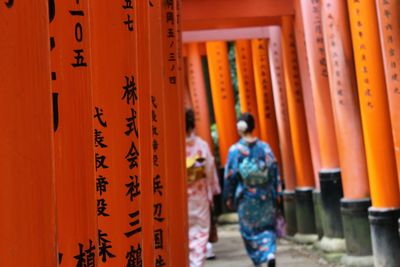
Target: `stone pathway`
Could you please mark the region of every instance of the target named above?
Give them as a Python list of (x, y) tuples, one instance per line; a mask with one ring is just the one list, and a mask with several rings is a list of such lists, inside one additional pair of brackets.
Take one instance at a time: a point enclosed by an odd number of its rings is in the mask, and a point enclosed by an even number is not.
[[(218, 228), (219, 238), (220, 238), (218, 243), (214, 245), (214, 251), (217, 255), (217, 259), (206, 262), (206, 267), (251, 267), (253, 266), (246, 253), (238, 229), (237, 225), (225, 225)], [(316, 252), (309, 246), (298, 245), (284, 239), (278, 241), (277, 266), (280, 267), (330, 267), (335, 265), (326, 263), (324, 260), (320, 259)]]

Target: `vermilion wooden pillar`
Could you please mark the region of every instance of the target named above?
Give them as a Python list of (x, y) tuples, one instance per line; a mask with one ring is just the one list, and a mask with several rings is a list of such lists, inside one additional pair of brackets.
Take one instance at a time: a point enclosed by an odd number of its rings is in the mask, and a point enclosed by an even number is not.
[(322, 221), (324, 217), (322, 206), (319, 172), (321, 168), (321, 152), (318, 137), (317, 130), (316, 111), (311, 86), (311, 78), (310, 67), (308, 63), (307, 49), (305, 43), (306, 42), (305, 37), (303, 17), (301, 12), (300, 1), (295, 1), (295, 35), (297, 47), (301, 79), (303, 90), (304, 99), (307, 123), (313, 168), (314, 170), (315, 189), (313, 193), (313, 197), (316, 219), (317, 232), (320, 238), (323, 236), (323, 232)]
[(210, 120), (210, 114), (207, 101), (206, 87), (205, 85), (203, 69), (202, 65), (200, 52), (198, 43), (191, 43), (187, 45), (188, 58), (187, 56), (187, 74), (188, 76), (190, 93), (193, 104), (193, 109), (195, 113), (196, 121), (196, 133), (204, 140), (208, 143), (211, 148), (214, 147), (213, 142), (211, 135)]
[(266, 142), (266, 136), (260, 133), (260, 128), (262, 124), (259, 119), (259, 111), (257, 108), (257, 101), (255, 87), (254, 74), (253, 70), (252, 47), (250, 40), (235, 40), (235, 50), (236, 64), (238, 84), (239, 93), (240, 107), (242, 113), (247, 112), (251, 113), (254, 117), (256, 124), (254, 131), (254, 133), (257, 137), (261, 138)]
[(348, 5), (356, 70), (361, 113), (371, 193), (373, 207), (369, 212), (375, 266), (394, 266), (400, 262), (400, 240), (398, 236), (397, 220), (400, 216), (400, 196), (397, 177), (393, 138), (391, 130), (390, 118), (381, 47), (376, 38), (379, 34), (377, 12), (374, 1), (349, 1)]
[[(322, 224), (324, 238), (321, 243), (321, 247), (325, 250), (333, 251), (345, 251), (345, 242), (341, 239), (341, 244), (336, 240), (330, 240), (333, 238), (339, 238), (343, 239), (343, 227), (341, 221), (336, 219), (340, 216), (340, 200), (343, 196), (338, 153), (330, 92), (328, 74), (326, 63), (325, 50), (322, 29), (320, 9), (320, 1), (297, 0), (302, 17), (304, 30), (305, 44), (310, 73), (312, 97), (314, 97), (315, 113), (317, 128), (317, 135), (319, 143), (321, 164), (321, 168), (319, 173), (322, 209), (323, 213)], [(335, 247), (330, 246), (331, 241), (335, 243)]]
[(0, 38), (0, 53), (1, 57), (0, 66), (0, 91), (2, 122), (3, 128), (0, 134), (2, 142), (0, 149), (0, 165), (2, 172), (0, 195), (1, 218), (0, 222), (0, 247), (1, 251), (0, 266), (20, 267), (28, 265), (33, 267), (52, 266), (57, 266), (56, 221), (53, 137), (50, 77), (48, 1), (8, 1), (8, 6), (3, 0), (0, 4), (1, 33)]
[(342, 259), (348, 262), (353, 256), (358, 258), (363, 256), (371, 258), (372, 252), (367, 210), (370, 205), (368, 177), (367, 168), (358, 98), (356, 76), (354, 69), (354, 64), (347, 8), (346, 3), (342, 1), (324, 0), (321, 3), (321, 13), (328, 70), (330, 81), (330, 87), (335, 123), (336, 133), (342, 177), (344, 197), (341, 201), (342, 217), (347, 250), (347, 256)]
[[(378, 10), (378, 16), (380, 35), (384, 65), (385, 75), (390, 111), (395, 149), (395, 153), (397, 164), (397, 174), (400, 178), (400, 113), (399, 109), (400, 105), (400, 75), (398, 71), (400, 64), (400, 28), (399, 30), (400, 22), (400, 17), (399, 13), (400, 7), (400, 1), (396, 0), (385, 0), (387, 1), (377, 0), (376, 3)], [(400, 179), (397, 180), (400, 184)]]
[(230, 146), (237, 142), (239, 137), (238, 136), (236, 126), (236, 116), (234, 108), (234, 99), (229, 67), (227, 45), (225, 42), (216, 41), (218, 42), (207, 42), (206, 45), (212, 94), (215, 116), (217, 127), (221, 160), (223, 166), (226, 162), (227, 156)]
[(334, 169), (339, 167), (338, 153), (337, 149), (336, 138), (334, 127), (333, 114), (329, 87), (328, 72), (326, 64), (325, 49), (323, 40), (321, 18), (320, 13), (320, 9), (318, 1), (299, 0), (302, 15), (305, 38), (305, 43), (310, 73), (312, 95), (314, 99), (316, 121), (317, 125), (317, 133), (319, 142), (321, 163), (321, 169)]
[(397, 184), (393, 145), (389, 116), (389, 111), (384, 74), (380, 43), (375, 40), (376, 34), (379, 34), (378, 30), (376, 10), (374, 3), (357, 3), (349, 2), (348, 4), (355, 61), (362, 119), (371, 189), (372, 199), (374, 207), (396, 207), (400, 206), (399, 190), (393, 185)]
[[(305, 44), (305, 40), (303, 22), (300, 9), (296, 7), (295, 12), (296, 12), (294, 25), (295, 29), (295, 35), (296, 45), (298, 57), (299, 71), (301, 78), (302, 90), (304, 101), (307, 124), (308, 134), (309, 141), (312, 161), (315, 185), (315, 190), (320, 199), (320, 192), (319, 171), (321, 166), (320, 151), (317, 132), (317, 127), (315, 111), (314, 99), (312, 95), (310, 73)], [(295, 1), (296, 5), (298, 6), (299, 1)]]
[[(153, 19), (161, 20), (161, 10), (156, 11), (156, 6), (147, 1), (137, 1), (137, 31), (138, 35), (137, 42), (137, 64), (141, 65), (137, 67), (138, 79), (139, 112), (138, 110), (139, 119), (140, 153), (140, 158), (141, 162), (140, 169), (140, 176), (142, 180), (142, 188), (141, 211), (143, 236), (142, 234), (143, 262), (144, 266), (155, 265), (155, 243), (154, 237), (156, 233), (153, 228), (159, 222), (165, 222), (166, 207), (160, 200), (154, 201), (153, 184), (153, 175), (152, 177), (153, 166), (158, 164), (153, 160), (154, 154), (152, 151), (154, 140), (151, 135), (157, 115), (153, 113), (151, 98), (151, 87), (162, 84), (162, 79), (159, 79), (159, 83), (155, 84), (151, 76), (154, 70), (160, 72), (163, 70), (158, 66), (151, 65), (150, 54), (153, 52), (152, 47), (152, 41), (151, 37), (154, 35), (161, 35), (161, 32), (148, 33), (154, 29), (149, 27), (152, 22), (150, 19), (150, 12), (152, 12)], [(158, 49), (161, 51), (162, 47), (160, 43)], [(160, 30), (161, 24), (158, 29)]]
[(298, 187), (313, 187), (314, 185), (310, 155), (309, 150), (307, 132), (304, 128), (306, 124), (300, 78), (298, 71), (298, 68), (296, 46), (294, 42), (293, 18), (288, 16), (282, 17), (282, 44), (283, 62), (285, 74), (285, 82), (288, 101), (288, 105), (290, 124), (292, 131), (292, 138), (295, 161), (297, 179), (296, 183)]
[(294, 162), (293, 147), (291, 137), (289, 117), (288, 112), (287, 97), (284, 78), (282, 59), (281, 41), (280, 38), (281, 30), (277, 27), (270, 29), (270, 44), (268, 48), (269, 59), (269, 63), (271, 67), (271, 75), (273, 94), (274, 99), (280, 145), (280, 149), (282, 157), (282, 168), (280, 173), (285, 185), (284, 195), (285, 215), (287, 223), (287, 233), (290, 235), (294, 235), (297, 231), (297, 226), (295, 210), (295, 197), (296, 179)]
[[(93, 253), (97, 255), (98, 241), (96, 212), (102, 211), (102, 203), (96, 208), (96, 184), (94, 162), (94, 145), (98, 147), (104, 144), (101, 139), (101, 135), (93, 129), (91, 74), (90, 46), (88, 2), (76, 3), (72, 1), (57, 3), (51, 11), (50, 33), (51, 37), (51, 63), (55, 125), (55, 168), (57, 195), (57, 209), (59, 266), (74, 266), (78, 264), (81, 253)], [(94, 259), (94, 266), (98, 265), (98, 258)], [(82, 261), (87, 262), (86, 258)]]
[(268, 142), (279, 163), (281, 169), (282, 164), (279, 145), (279, 139), (274, 100), (273, 96), (268, 51), (269, 41), (265, 39), (257, 39), (251, 40), (252, 54), (253, 58), (254, 76), (257, 100), (257, 104), (259, 116), (261, 135), (262, 140)]
[(164, 1), (162, 5), (162, 17), (163, 29), (162, 33), (163, 43), (164, 81), (165, 95), (164, 93), (165, 107), (165, 122), (166, 166), (166, 178), (167, 182), (166, 187), (168, 194), (168, 217), (170, 218), (169, 225), (169, 266), (188, 266), (188, 242), (187, 192), (185, 165), (185, 147), (184, 143), (185, 137), (183, 89), (183, 77), (180, 70), (181, 66), (181, 44), (179, 23), (179, 11), (180, 0)]
[(283, 63), (285, 75), (285, 82), (288, 101), (289, 118), (292, 134), (293, 149), (294, 153), (296, 174), (296, 209), (298, 233), (303, 234), (310, 235), (311, 239), (316, 240), (318, 236), (312, 235), (316, 232), (315, 223), (315, 217), (312, 198), (312, 191), (315, 185), (313, 175), (313, 171), (307, 132), (303, 97), (297, 59), (297, 54), (294, 36), (293, 18), (285, 15), (282, 19), (282, 45)]
[(154, 199), (154, 214), (157, 214), (156, 210), (161, 212), (162, 217), (153, 221), (153, 232), (154, 256), (153, 263), (148, 263), (152, 266), (170, 266), (169, 261), (169, 246), (170, 248), (168, 226), (171, 219), (168, 216), (168, 192), (166, 188), (167, 179), (166, 174), (166, 168), (165, 163), (166, 161), (165, 124), (166, 119), (165, 112), (166, 107), (164, 99), (165, 92), (164, 69), (164, 61), (159, 59), (164, 58), (163, 48), (162, 23), (162, 5), (159, 1), (153, 3), (149, 11), (149, 15), (150, 25), (149, 29), (150, 67), (151, 107), (151, 113), (152, 129), (155, 130), (151, 132), (152, 142), (151, 148), (152, 154), (152, 192)]
[(145, 158), (146, 152), (142, 152), (140, 139), (144, 133), (142, 127), (149, 127), (149, 120), (145, 126), (141, 124), (142, 101), (149, 103), (149, 99), (141, 99), (143, 93), (138, 85), (137, 56), (137, 9), (136, 2), (115, 2), (104, 1), (90, 5), (91, 33), (92, 70), (94, 105), (93, 110), (95, 134), (107, 146), (101, 145), (95, 146), (96, 179), (98, 212), (99, 261), (101, 266), (126, 266), (135, 259), (143, 259), (142, 231), (144, 226), (143, 221), (148, 219), (142, 218), (145, 212), (141, 207), (141, 196), (147, 192), (147, 188), (142, 186), (148, 182), (150, 171), (144, 177), (141, 171)]

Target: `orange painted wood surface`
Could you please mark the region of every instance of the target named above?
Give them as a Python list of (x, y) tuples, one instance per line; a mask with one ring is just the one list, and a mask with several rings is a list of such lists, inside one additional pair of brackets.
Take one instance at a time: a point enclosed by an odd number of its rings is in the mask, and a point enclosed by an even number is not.
[(245, 1), (239, 0), (221, 0), (217, 1), (211, 0), (183, 0), (182, 24), (184, 30), (208, 29), (215, 28), (226, 28), (237, 27), (256, 26), (275, 25), (279, 24), (279, 18), (283, 15), (291, 15), (294, 13), (292, 0), (249, 0)]
[(319, 173), (321, 166), (320, 148), (318, 140), (316, 119), (315, 110), (314, 99), (312, 95), (311, 85), (310, 72), (306, 50), (305, 44), (305, 40), (303, 23), (302, 16), (300, 12), (299, 2), (297, 0), (296, 3), (295, 10), (296, 14), (294, 20), (296, 46), (298, 59), (299, 69), (301, 80), (303, 97), (305, 109), (309, 142), (310, 146), (311, 155), (313, 170), (316, 191), (320, 189)]
[(400, 77), (399, 73), (400, 61), (400, 16), (399, 12), (400, 8), (400, 1), (396, 0), (377, 0), (376, 3), (378, 11), (378, 18), (382, 51), (383, 56), (387, 91), (389, 102), (391, 120), (397, 166), (397, 171), (399, 186), (400, 184), (400, 108)]
[[(137, 4), (137, 52), (137, 64), (139, 96), (139, 128), (141, 161), (140, 170), (140, 174), (142, 191), (141, 208), (142, 228), (143, 232), (142, 236), (143, 262), (144, 266), (151, 266), (155, 264), (154, 228), (156, 222), (165, 221), (166, 207), (160, 201), (154, 202), (153, 185), (153, 176), (152, 174), (154, 161), (152, 161), (154, 155), (152, 154), (153, 140), (152, 135), (153, 121), (158, 119), (153, 116), (151, 97), (151, 87), (154, 85), (151, 77), (152, 71), (156, 66), (151, 65), (150, 55), (153, 51), (151, 49), (151, 45), (153, 34), (150, 27), (150, 11), (156, 20), (161, 20), (161, 9), (157, 14), (156, 7), (160, 3), (152, 3), (152, 1), (138, 1)], [(159, 79), (159, 85), (163, 79)], [(161, 51), (162, 46), (158, 47)]]
[(382, 56), (381, 51), (381, 46), (377, 39), (379, 35), (377, 13), (374, 1), (348, 1), (348, 6), (353, 44), (356, 71), (361, 113), (363, 128), (364, 139), (373, 207), (379, 208), (400, 207), (400, 194), (397, 179), (396, 165), (393, 140), (392, 136), (388, 102)]
[(292, 138), (295, 161), (296, 175), (296, 183), (297, 187), (314, 187), (315, 183), (314, 182), (313, 169), (311, 159), (310, 149), (307, 131), (304, 104), (300, 78), (296, 47), (294, 35), (293, 17), (287, 16), (282, 18), (282, 45), (283, 63), (285, 75), (285, 82), (288, 101), (288, 106), (290, 123), (292, 134)]
[(255, 83), (255, 79), (253, 69), (253, 62), (252, 47), (251, 40), (236, 40), (235, 43), (235, 48), (236, 64), (238, 87), (239, 91), (240, 109), (242, 113), (247, 112), (251, 113), (254, 117), (256, 124), (254, 131), (255, 136), (260, 138), (266, 136), (261, 136), (260, 131), (260, 123), (257, 104), (256, 90)]
[(142, 154), (139, 138), (143, 132), (140, 117), (140, 104), (142, 93), (138, 87), (137, 54), (137, 7), (134, 2), (115, 2), (103, 1), (90, 6), (92, 67), (94, 105), (93, 109), (95, 130), (100, 131), (107, 147), (95, 146), (96, 174), (97, 180), (106, 183), (106, 189), (101, 193), (97, 191), (97, 200), (107, 208), (103, 211), (110, 216), (98, 215), (98, 234), (99, 242), (100, 266), (124, 266), (136, 259), (143, 259), (142, 229), (144, 220), (141, 208), (141, 197), (144, 192), (143, 184), (146, 178), (141, 176)]
[(209, 69), (211, 87), (213, 102), (215, 116), (217, 127), (219, 142), (219, 147), (221, 159), (221, 164), (225, 165), (230, 146), (237, 142), (239, 138), (237, 133), (236, 124), (236, 116), (234, 106), (234, 98), (229, 66), (227, 45), (226, 42), (220, 42), (207, 42), (206, 45)]
[(351, 37), (350, 28), (346, 3), (342, 1), (328, 0), (322, 0), (321, 5), (321, 13), (323, 30), (330, 84), (331, 97), (334, 114), (336, 132), (340, 163), (344, 196), (347, 199), (357, 199), (369, 197), (369, 188), (367, 167), (363, 137), (361, 119), (357, 89), (356, 74), (354, 70), (354, 64)]
[(163, 2), (162, 9), (162, 17), (163, 29), (162, 34), (164, 49), (163, 48), (164, 78), (165, 121), (166, 167), (166, 190), (168, 193), (168, 208), (169, 228), (169, 266), (188, 266), (188, 240), (187, 191), (185, 165), (185, 138), (184, 115), (183, 84), (183, 75), (180, 70), (181, 64), (179, 56), (181, 55), (181, 44), (179, 23), (180, 1), (175, 0)]
[(191, 43), (187, 45), (188, 56), (187, 59), (187, 67), (188, 83), (191, 97), (193, 105), (193, 109), (195, 113), (196, 123), (196, 133), (204, 140), (209, 144), (210, 148), (213, 148), (214, 146), (211, 134), (210, 112), (209, 112), (207, 96), (203, 70), (200, 51), (200, 47), (198, 43)]
[(150, 62), (151, 113), (151, 133), (148, 135), (152, 137), (152, 142), (151, 146), (152, 156), (150, 162), (152, 162), (152, 170), (151, 174), (153, 202), (154, 204), (154, 210), (153, 233), (152, 232), (154, 250), (153, 263), (149, 266), (170, 266), (169, 261), (169, 245), (168, 226), (170, 222), (168, 208), (168, 193), (166, 190), (166, 164), (165, 122), (167, 118), (165, 114), (166, 105), (164, 99), (165, 92), (164, 69), (164, 61), (159, 59), (164, 59), (163, 48), (162, 23), (162, 7), (161, 2), (155, 0), (149, 10), (149, 37)]
[(280, 169), (282, 169), (282, 163), (280, 151), (280, 145), (274, 100), (273, 93), (268, 51), (269, 45), (269, 40), (265, 39), (255, 39), (251, 40), (252, 54), (252, 59), (254, 70), (254, 76), (256, 93), (257, 99), (256, 97), (259, 116), (261, 139), (267, 142), (270, 146), (279, 164)]
[(35, 267), (52, 266), (57, 266), (56, 215), (53, 140), (53, 121), (51, 105), (49, 26), (48, 1), (1, 1), (0, 6), (1, 33), (0, 38), (0, 53), (1, 57), (0, 66), (0, 91), (2, 122), (3, 128), (0, 134), (1, 141), (0, 150), (0, 165), (2, 172), (0, 195), (1, 218), (0, 223), (0, 246), (1, 252), (0, 265), (12, 267), (29, 266)]
[[(101, 213), (104, 207), (101, 202), (96, 201), (96, 184), (94, 160), (94, 144), (98, 147), (106, 145), (101, 139), (101, 135), (93, 129), (91, 73), (89, 21), (88, 4), (84, 2), (77, 3), (73, 1), (67, 2), (56, 2), (51, 14), (50, 31), (52, 48), (51, 49), (51, 63), (54, 111), (56, 118), (54, 137), (55, 151), (55, 167), (57, 202), (57, 213), (59, 266), (74, 266), (80, 263), (94, 266), (98, 266), (98, 252), (97, 213)], [(99, 183), (98, 191), (102, 189), (101, 184)], [(104, 210), (104, 214), (108, 214), (108, 210)]]
[(301, 9), (304, 31), (306, 49), (310, 73), (312, 95), (314, 99), (316, 123), (317, 127), (317, 135), (319, 143), (321, 164), (321, 169), (335, 169), (339, 167), (339, 161), (334, 124), (332, 106), (330, 92), (328, 75), (322, 29), (320, 10), (320, 1), (298, 0)]
[[(185, 73), (184, 88), (184, 105), (185, 109), (193, 109), (193, 105), (191, 96), (190, 92), (189, 83), (189, 79), (186, 74), (188, 73)], [(184, 66), (185, 64), (185, 59), (184, 61)]]
[(281, 30), (277, 27), (270, 29), (270, 44), (268, 48), (269, 60), (271, 71), (271, 78), (276, 115), (280, 145), (280, 149), (282, 157), (282, 162), (281, 177), (283, 177), (286, 191), (294, 191), (296, 187), (296, 179), (292, 140), (288, 110), (287, 96), (284, 77), (282, 56), (281, 37)]

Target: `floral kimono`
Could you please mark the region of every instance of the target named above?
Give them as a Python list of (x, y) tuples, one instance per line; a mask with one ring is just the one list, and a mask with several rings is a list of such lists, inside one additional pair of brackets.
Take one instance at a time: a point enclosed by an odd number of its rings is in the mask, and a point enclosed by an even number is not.
[(214, 159), (210, 151), (208, 144), (196, 135), (192, 134), (186, 141), (186, 158), (188, 174), (188, 206), (189, 228), (189, 255), (190, 267), (203, 267), (206, 259), (206, 245), (208, 241), (210, 228), (210, 205), (212, 202), (213, 196), (220, 193), (220, 188), (215, 166)]
[[(268, 261), (271, 257), (275, 255), (276, 249), (275, 215), (278, 183), (277, 166), (275, 158), (269, 145), (257, 139), (252, 142), (248, 142), (242, 139), (230, 148), (225, 170), (224, 198), (233, 200), (236, 206), (239, 215), (240, 231), (248, 254), (255, 265), (259, 265)], [(254, 185), (250, 185), (244, 182), (242, 175), (244, 173), (241, 169), (242, 163), (250, 160), (265, 167), (266, 175), (265, 182)]]

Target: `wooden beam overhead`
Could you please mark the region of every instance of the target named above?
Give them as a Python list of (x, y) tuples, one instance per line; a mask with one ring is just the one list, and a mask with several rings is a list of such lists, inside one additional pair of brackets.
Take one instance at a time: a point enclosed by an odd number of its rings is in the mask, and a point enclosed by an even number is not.
[(223, 29), (202, 30), (194, 31), (187, 31), (183, 32), (182, 38), (184, 43), (200, 42), (213, 41), (230, 41), (246, 39), (269, 38), (270, 34), (269, 33), (269, 28), (278, 28), (278, 26), (269, 26), (265, 27), (251, 27), (245, 28)]
[(183, 0), (182, 9), (182, 30), (196, 30), (215, 29), (228, 28), (249, 27), (275, 25), (280, 25), (280, 16), (294, 14), (294, 9), (293, 0), (245, 0), (247, 1), (239, 0)]

